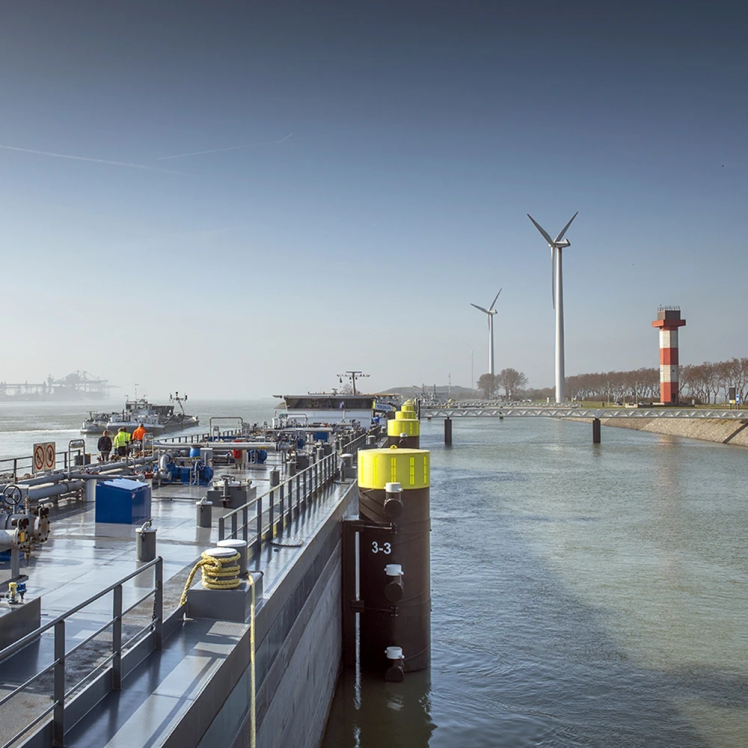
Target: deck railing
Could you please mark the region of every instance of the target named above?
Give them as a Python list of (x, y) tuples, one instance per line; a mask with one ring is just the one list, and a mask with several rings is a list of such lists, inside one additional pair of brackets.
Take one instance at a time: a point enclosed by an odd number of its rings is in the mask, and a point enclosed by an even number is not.
[[(333, 483), (337, 472), (339, 455), (333, 452), (241, 506), (220, 517), (218, 521), (218, 539), (241, 539), (247, 542), (248, 550), (253, 553), (260, 550), (263, 542), (270, 541), (284, 530), (288, 518), (302, 514), (323, 488)], [(366, 434), (362, 434), (342, 447), (342, 453), (355, 454), (366, 442)]]
[[(241, 436), (241, 431), (227, 430), (222, 432), (218, 436), (206, 432), (200, 433), (158, 438), (159, 443), (169, 443), (175, 446), (186, 445), (202, 442), (228, 440)], [(24, 456), (8, 458), (0, 458), (0, 476), (13, 474), (12, 482), (18, 482), (18, 475), (33, 474), (33, 455)], [(68, 451), (56, 451), (55, 471), (66, 471), (70, 468), (79, 467), (83, 469), (85, 465), (69, 465)], [(154, 440), (149, 439), (147, 446)], [(74, 452), (81, 452), (77, 448)]]
[[(145, 634), (152, 635), (153, 649), (161, 649), (163, 636), (163, 558), (158, 557), (63, 614), (23, 637), (11, 645), (0, 651), (0, 664), (30, 644), (38, 643), (44, 633), (52, 629), (54, 634), (54, 649), (52, 662), (23, 683), (12, 690), (0, 699), (0, 707), (40, 678), (49, 672), (53, 673), (52, 703), (22, 729), (9, 738), (1, 748), (7, 748), (52, 713), (52, 745), (60, 746), (64, 745), (66, 699), (108, 665), (111, 672), (111, 690), (120, 690), (122, 681), (122, 656), (124, 651), (131, 649), (144, 639)], [(66, 649), (65, 631), (66, 620), (109, 593), (113, 594), (111, 619), (70, 649)], [(66, 688), (66, 660), (75, 652), (112, 626), (112, 652), (95, 666), (77, 683), (70, 688)], [(152, 621), (137, 631), (126, 642), (122, 640), (122, 618), (151, 596), (155, 597)], [(150, 591), (127, 608), (123, 609), (123, 584), (151, 568), (155, 569), (154, 585)], [(3, 738), (9, 737), (4, 733)]]

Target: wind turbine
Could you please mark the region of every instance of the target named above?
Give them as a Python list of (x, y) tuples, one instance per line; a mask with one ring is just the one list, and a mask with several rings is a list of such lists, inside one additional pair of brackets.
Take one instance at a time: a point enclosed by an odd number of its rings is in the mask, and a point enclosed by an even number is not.
[(562, 404), (565, 400), (564, 332), (563, 311), (562, 249), (570, 246), (570, 240), (562, 238), (578, 214), (578, 210), (553, 241), (548, 233), (527, 213), (529, 218), (547, 242), (551, 249), (552, 271), (552, 294), (553, 304), (556, 314), (555, 382), (555, 401)]
[(495, 304), (502, 290), (500, 288), (488, 309), (471, 303), (471, 305), (488, 316), (489, 343), (488, 354), (489, 374), (494, 375), (494, 350), (493, 327), (493, 319), (497, 312), (494, 307)]

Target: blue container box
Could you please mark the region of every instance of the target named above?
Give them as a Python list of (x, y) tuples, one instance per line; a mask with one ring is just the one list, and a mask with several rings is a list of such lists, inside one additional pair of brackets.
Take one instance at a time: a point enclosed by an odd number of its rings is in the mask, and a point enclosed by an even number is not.
[(151, 489), (150, 485), (133, 480), (121, 478), (117, 478), (96, 484), (95, 521), (105, 523), (128, 524), (140, 524), (151, 518)]

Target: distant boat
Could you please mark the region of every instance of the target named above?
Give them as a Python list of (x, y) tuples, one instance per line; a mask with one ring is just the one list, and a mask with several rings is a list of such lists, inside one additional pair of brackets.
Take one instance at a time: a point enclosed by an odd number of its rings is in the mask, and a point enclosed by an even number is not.
[(147, 432), (156, 435), (169, 431), (181, 430), (199, 425), (199, 418), (185, 413), (182, 403), (186, 400), (187, 396), (180, 397), (178, 393), (175, 397), (170, 396), (171, 403), (178, 403), (179, 411), (175, 412), (175, 404), (157, 405), (150, 403), (145, 397), (126, 401), (123, 411), (106, 414), (98, 413), (89, 413), (89, 418), (83, 424), (82, 433), (96, 433), (105, 429), (111, 432), (117, 432), (121, 427), (131, 433), (142, 423)]
[(358, 422), (362, 426), (368, 429), (375, 417), (394, 409), (400, 398), (391, 394), (374, 394), (325, 392), (302, 395), (275, 395), (285, 401), (275, 408), (280, 411), (273, 424), (279, 427), (294, 424), (300, 426)]
[(82, 434), (91, 434), (100, 433), (107, 428), (107, 424), (114, 414), (110, 412), (103, 413), (99, 412), (89, 411), (88, 418), (84, 420), (81, 430), (80, 430)]

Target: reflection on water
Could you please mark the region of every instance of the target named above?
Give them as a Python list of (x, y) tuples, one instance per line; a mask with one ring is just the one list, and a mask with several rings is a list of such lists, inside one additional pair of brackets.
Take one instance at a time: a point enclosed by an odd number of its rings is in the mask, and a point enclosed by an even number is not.
[(356, 674), (343, 675), (328, 725), (325, 748), (356, 746), (561, 746), (723, 748), (748, 745), (748, 638), (746, 631), (748, 560), (744, 548), (748, 519), (744, 485), (748, 476), (748, 453), (744, 449), (616, 429), (604, 429), (602, 446), (592, 446), (588, 424), (540, 420), (455, 421), (453, 448), (441, 446), (441, 422), (423, 423), (423, 446), (432, 450), (432, 625), (433, 661), (431, 673), (395, 685), (368, 678), (356, 689)]

